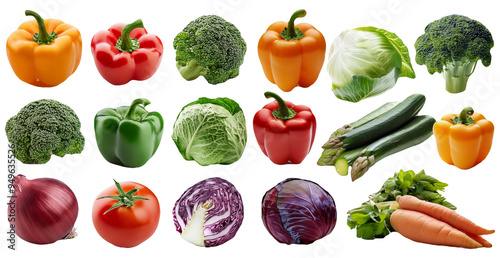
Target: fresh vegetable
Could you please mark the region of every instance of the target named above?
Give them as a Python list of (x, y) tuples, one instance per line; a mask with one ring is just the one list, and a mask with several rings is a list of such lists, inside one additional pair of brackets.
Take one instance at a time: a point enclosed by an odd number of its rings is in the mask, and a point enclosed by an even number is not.
[(133, 101), (130, 106), (122, 106), (115, 109), (109, 108), (105, 108), (97, 113), (94, 120), (94, 126), (97, 144), (102, 155), (108, 162), (122, 166), (129, 167), (139, 167), (144, 165), (155, 153), (160, 143), (162, 136), (164, 124), (162, 116), (157, 112), (149, 112), (144, 108), (151, 103), (148, 99), (140, 98)]
[(367, 172), (369, 168), (382, 159), (393, 154), (408, 148), (422, 143), (432, 135), (432, 129), (433, 125), (436, 121), (435, 119), (429, 116), (418, 116), (413, 118), (406, 124), (392, 133), (383, 137), (376, 141), (370, 144), (360, 152), (359, 156), (352, 164), (351, 177), (352, 181), (357, 180)]
[[(322, 155), (322, 160), (328, 160), (324, 163), (335, 164), (336, 158), (345, 150), (349, 150), (371, 143), (383, 136), (386, 135), (399, 128), (416, 116), (423, 106), (425, 102), (425, 96), (420, 94), (413, 94), (389, 110), (368, 122), (355, 128), (345, 126), (345, 133), (334, 133), (322, 147), (324, 149), (332, 149), (329, 152)], [(328, 156), (333, 156), (332, 158), (328, 158)]]
[(221, 178), (213, 177), (199, 182), (186, 190), (176, 202), (173, 211), (173, 217), (176, 230), (181, 234), (182, 238), (189, 242), (198, 246), (207, 247), (212, 247), (220, 245), (230, 240), (234, 237), (242, 223), (244, 216), (243, 202), (239, 193), (233, 184)]
[(163, 53), (163, 46), (161, 40), (156, 36), (147, 32), (141, 19), (129, 24), (115, 24), (105, 31), (101, 31), (94, 35), (91, 42), (91, 49), (97, 69), (103, 78), (113, 85), (122, 85), (127, 83), (132, 80), (146, 80), (153, 76), (159, 67)]
[(332, 87), (333, 91), (337, 98), (352, 102), (357, 102), (365, 98), (377, 95), (393, 87), (396, 83), (399, 77), (404, 77), (415, 78), (415, 74), (412, 67), (408, 51), (402, 40), (395, 34), (382, 29), (371, 27), (363, 27), (350, 30), (344, 31), (335, 39), (330, 48), (327, 64), (327, 70), (333, 82)]
[(8, 37), (6, 47), (8, 59), (14, 72), (19, 79), (29, 84), (41, 87), (51, 87), (59, 85), (75, 72), (79, 65), (81, 59), (82, 49), (82, 42), (81, 35), (78, 29), (57, 19), (42, 19), (36, 12), (29, 10), (25, 11), (26, 16), (32, 16), (36, 19), (20, 24), (19, 28)]
[(348, 217), (347, 224), (352, 229), (356, 228), (357, 233), (357, 237), (365, 239), (383, 238), (391, 232), (394, 231), (390, 223), (390, 216), (398, 206), (396, 200), (398, 196), (411, 195), (423, 200), (444, 206), (454, 210), (456, 207), (447, 201), (438, 191), (444, 191), (447, 184), (436, 179), (426, 174), (423, 170), (416, 174), (412, 170), (406, 171), (401, 170), (393, 175), (394, 176), (386, 180), (379, 191), (369, 196), (369, 200), (359, 207), (348, 211)]
[(247, 140), (246, 124), (243, 112), (238, 103), (228, 98), (218, 98), (214, 99), (206, 98), (199, 98), (198, 100), (190, 103), (183, 107), (178, 116), (174, 124), (172, 138), (181, 154), (185, 160), (194, 160), (199, 164), (204, 166), (214, 164), (230, 164), (236, 162), (242, 156)]
[(220, 17), (216, 15), (204, 15), (190, 22), (174, 39), (173, 45), (176, 52), (176, 64), (179, 71), (183, 78), (189, 81), (198, 78), (200, 75), (205, 77), (208, 83), (213, 84), (222, 83), (234, 77), (238, 76), (240, 67), (243, 63), (247, 47), (245, 42), (236, 26)]
[(119, 247), (133, 247), (138, 245), (150, 238), (156, 230), (160, 217), (160, 206), (157, 198), (153, 192), (148, 188), (141, 184), (133, 182), (124, 182), (118, 183), (116, 180), (114, 185), (109, 187), (99, 194), (93, 205), (92, 212), (92, 218), (95, 229), (102, 238), (112, 244)]
[(362, 153), (367, 147), (367, 145), (359, 147), (358, 148), (342, 152), (336, 159), (335, 163), (334, 165), (338, 174), (344, 176), (348, 175), (348, 170), (350, 165), (351, 167), (354, 163)]
[(70, 239), (75, 237), (74, 225), (78, 215), (78, 203), (75, 195), (71, 189), (65, 184), (58, 180), (50, 178), (44, 178), (29, 180), (23, 175), (18, 175), (13, 179), (14, 191), (9, 203), (9, 209), (14, 209), (8, 213), (16, 216), (13, 217), (9, 216), (10, 225), (15, 228), (16, 235), (28, 242), (36, 244), (49, 244), (62, 239)]
[(410, 210), (399, 209), (392, 213), (390, 221), (392, 226), (398, 233), (410, 239), (419, 242), (437, 245), (443, 245), (468, 248), (478, 248), (483, 246), (466, 234), (439, 220), (422, 213)]
[(358, 208), (348, 211), (348, 218), (347, 222), (348, 226), (352, 229), (356, 228), (356, 237), (364, 239), (369, 240), (377, 238), (382, 238), (389, 234), (393, 231), (390, 222), (390, 217), (394, 210), (390, 205), (394, 202), (385, 202), (387, 203), (366, 204)]
[(325, 59), (326, 43), (322, 33), (311, 25), (306, 23), (302, 23), (295, 25), (295, 18), (305, 17), (306, 11), (302, 9), (294, 12), (288, 23), (281, 21), (273, 23), (261, 37), (258, 43), (258, 53), (265, 75), (270, 82), (274, 83), (282, 90), (288, 92), (292, 90), (297, 86), (304, 87), (309, 87), (317, 80)]
[(294, 178), (290, 178), (283, 181), (265, 193), (262, 202), (262, 219), (266, 228), (269, 232), (278, 242), (288, 244), (309, 244), (324, 237), (332, 232), (336, 224), (337, 216), (337, 212), (335, 202), (331, 195), (320, 186), (312, 181)]
[(316, 129), (316, 119), (312, 112), (308, 107), (301, 105), (294, 105), (293, 103), (285, 101), (275, 93), (269, 92), (265, 92), (266, 98), (273, 98), (276, 100), (266, 105), (255, 114), (253, 123), (254, 129), (258, 144), (266, 156), (275, 164), (300, 164), (310, 151), (314, 140)]
[(471, 107), (465, 107), (459, 115), (453, 114), (446, 114), (440, 121), (436, 122), (433, 128), (439, 154), (442, 160), (461, 169), (469, 169), (482, 162), (487, 156), (491, 148), (493, 139), (494, 129), (493, 123), (485, 119), (485, 117), (479, 113), (475, 113)]
[(81, 124), (79, 118), (71, 108), (57, 101), (48, 99), (42, 99), (30, 103), (25, 106), (14, 116), (7, 121), (5, 129), (7, 135), (8, 141), (14, 145), (14, 155), (21, 162), (29, 164), (42, 164), (47, 163), (50, 159), (52, 154), (61, 157), (67, 154), (77, 154), (82, 152), (84, 148), (85, 140), (80, 131)]
[(487, 67), (491, 64), (491, 56), (490, 49), (495, 45), (491, 33), (484, 25), (477, 21), (461, 15), (453, 14), (429, 23), (425, 28), (425, 33), (419, 37), (415, 43), (416, 55), (416, 63), (420, 65), (426, 65), (427, 69), (430, 74), (437, 72), (443, 74), (446, 84), (446, 90), (451, 93), (459, 93), (465, 90), (469, 76), (474, 72), (477, 63), (480, 59), (483, 65)]
[(491, 234), (495, 232), (495, 230), (488, 230), (477, 225), (470, 220), (462, 216), (455, 211), (451, 209), (441, 205), (427, 201), (423, 201), (413, 196), (409, 195), (399, 196), (396, 199), (401, 209), (411, 210), (423, 213), (436, 219), (440, 220), (461, 231), (467, 234), (476, 235), (480, 235)]
[(445, 187), (449, 184), (440, 181), (431, 176), (427, 175), (424, 170), (423, 170), (416, 174), (412, 170), (406, 171), (401, 170), (395, 173), (394, 176), (386, 180), (379, 191), (371, 195), (369, 199), (375, 203), (380, 203), (390, 201), (395, 201), (398, 196), (411, 195), (423, 200), (439, 204), (454, 210), (457, 208), (454, 205), (448, 202), (438, 191), (445, 191)]
[[(335, 137), (339, 137), (349, 131), (359, 127), (375, 119), (381, 115), (392, 109), (393, 107), (397, 105), (397, 102), (388, 102), (381, 106), (375, 110), (356, 121), (346, 125), (342, 126), (332, 133), (329, 139), (334, 139)], [(336, 160), (341, 153), (337, 154), (341, 148), (324, 148), (322, 154), (317, 163), (318, 165), (323, 166), (328, 165), (332, 165), (336, 164)]]

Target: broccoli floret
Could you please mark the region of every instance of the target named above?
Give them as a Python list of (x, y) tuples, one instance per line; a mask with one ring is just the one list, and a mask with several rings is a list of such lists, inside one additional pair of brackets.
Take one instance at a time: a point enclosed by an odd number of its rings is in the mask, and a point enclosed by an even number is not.
[(428, 24), (425, 29), (425, 33), (418, 38), (415, 44), (417, 64), (421, 65), (425, 64), (429, 73), (433, 74), (436, 72), (443, 73), (446, 83), (446, 90), (452, 93), (457, 93), (465, 90), (468, 78), (474, 71), (478, 60), (481, 59), (483, 65), (486, 67), (491, 64), (491, 58), (490, 49), (493, 47), (494, 43), (491, 33), (484, 25), (477, 21), (461, 15), (449, 15)]
[(20, 161), (27, 164), (42, 164), (47, 163), (50, 159), (52, 154), (62, 157), (66, 154), (74, 154), (81, 153), (84, 148), (85, 140), (80, 131), (81, 124), (79, 119), (73, 110), (69, 107), (57, 101), (48, 99), (44, 99), (32, 102), (22, 108), (19, 113), (8, 120), (5, 128), (8, 140), (13, 144), (14, 156)]
[(216, 15), (204, 15), (190, 22), (175, 38), (173, 43), (176, 54), (177, 67), (182, 76), (187, 80), (193, 80), (202, 75), (211, 84), (216, 84), (221, 83), (239, 75), (239, 68), (243, 63), (247, 47), (246, 44), (239, 31), (233, 24)]

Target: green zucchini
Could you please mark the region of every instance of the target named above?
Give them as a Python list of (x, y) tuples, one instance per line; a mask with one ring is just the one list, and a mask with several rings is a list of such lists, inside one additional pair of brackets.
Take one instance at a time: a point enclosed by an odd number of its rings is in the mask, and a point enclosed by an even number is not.
[(366, 115), (360, 119), (354, 122), (350, 123), (351, 128), (356, 128), (369, 122), (377, 118), (381, 115), (387, 112), (397, 105), (399, 103), (395, 102), (388, 102)]
[[(387, 112), (397, 105), (397, 102), (388, 102), (356, 121), (337, 129), (336, 131), (332, 133), (329, 139), (331, 139), (344, 134), (349, 130), (351, 130), (369, 122), (375, 119), (381, 115)], [(323, 147), (324, 149), (317, 163), (317, 164), (321, 166), (330, 165), (334, 165), (336, 161), (337, 157), (337, 153), (342, 153), (342, 151), (339, 152), (338, 149), (330, 149), (326, 143)]]
[(424, 115), (415, 117), (402, 127), (396, 131), (368, 145), (365, 149), (361, 151), (358, 158), (352, 163), (351, 178), (354, 181), (364, 175), (372, 165), (386, 157), (400, 151), (419, 144), (429, 138), (433, 133), (433, 126), (436, 121), (433, 117)]
[(365, 146), (364, 146), (354, 149), (342, 152), (342, 153), (336, 160), (334, 165), (336, 170), (338, 174), (342, 176), (346, 176), (348, 173), (349, 166), (352, 166), (353, 162), (358, 158), (361, 152), (362, 151), (367, 147)]
[(425, 96), (420, 94), (413, 94), (387, 112), (365, 124), (347, 132), (343, 135), (338, 137), (338, 141), (333, 147), (342, 148), (349, 150), (368, 144), (388, 134), (404, 125), (411, 119), (416, 116), (423, 106), (425, 102)]

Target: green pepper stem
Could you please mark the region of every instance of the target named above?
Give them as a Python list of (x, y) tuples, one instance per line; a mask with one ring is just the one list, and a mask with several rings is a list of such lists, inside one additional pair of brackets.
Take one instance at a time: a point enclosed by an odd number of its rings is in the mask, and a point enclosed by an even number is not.
[(298, 36), (297, 35), (295, 29), (295, 20), (300, 17), (305, 17), (307, 13), (304, 9), (300, 9), (293, 13), (288, 23), (288, 27), (287, 34), (290, 38), (294, 38)]
[(136, 28), (144, 28), (143, 22), (140, 18), (132, 23), (125, 25), (122, 30), (120, 39), (118, 41), (116, 46), (120, 51), (125, 52), (132, 52), (140, 47), (139, 44), (138, 40), (136, 39), (131, 38), (130, 35), (131, 31)]
[(33, 38), (39, 45), (52, 43), (51, 42), (56, 38), (57, 38), (57, 34), (55, 32), (49, 33), (48, 32), (46, 28), (44, 20), (39, 14), (35, 12), (30, 10), (26, 10), (25, 13), (26, 16), (33, 16), (38, 24), (39, 32), (34, 34)]
[(135, 99), (129, 107), (129, 108), (126, 113), (125, 116), (126, 119), (135, 120), (137, 120), (135, 115), (136, 109), (138, 105), (143, 105), (144, 107), (152, 103), (148, 100), (144, 98), (138, 98), (140, 99)]
[(459, 118), (462, 124), (466, 124), (468, 123), (467, 116), (470, 116), (474, 114), (474, 111), (472, 107), (465, 107), (461, 112), (459, 116)]

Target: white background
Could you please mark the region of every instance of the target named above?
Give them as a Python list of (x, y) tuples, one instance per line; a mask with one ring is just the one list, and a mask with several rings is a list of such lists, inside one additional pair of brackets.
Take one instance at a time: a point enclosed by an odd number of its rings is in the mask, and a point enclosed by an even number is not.
[[(458, 208), (458, 212), (487, 228), (500, 229), (497, 212), (499, 172), (498, 165), (500, 143), (497, 135), (488, 158), (476, 167), (465, 171), (446, 164), (439, 158), (433, 137), (420, 145), (389, 157), (378, 163), (363, 177), (354, 183), (347, 177), (338, 176), (333, 167), (318, 167), (316, 162), (322, 151), (321, 146), (336, 128), (356, 120), (385, 102), (402, 100), (412, 93), (424, 93), (428, 101), (420, 113), (431, 115), (437, 119), (447, 113), (456, 112), (469, 105), (500, 127), (499, 103), (500, 91), (500, 46), (492, 49), (492, 65), (486, 68), (480, 63), (470, 79), (465, 92), (454, 95), (445, 91), (444, 79), (439, 74), (429, 75), (425, 67), (416, 64), (413, 44), (429, 22), (454, 13), (465, 15), (480, 21), (488, 27), (496, 40), (500, 40), (500, 17), (493, 1), (411, 1), (395, 0), (373, 1), (266, 1), (220, 0), (159, 1), (95, 1), (43, 0), (4, 2), (1, 9), (0, 41), (4, 41), (24, 21), (32, 19), (23, 15), (26, 9), (36, 10), (45, 18), (58, 18), (79, 28), (83, 39), (83, 53), (79, 69), (66, 81), (55, 88), (38, 88), (20, 81), (11, 69), (5, 53), (5, 44), (0, 44), (1, 100), (0, 126), (28, 103), (43, 98), (55, 99), (72, 107), (80, 118), (86, 141), (84, 153), (60, 158), (54, 157), (45, 165), (18, 165), (18, 171), (29, 178), (52, 177), (63, 181), (72, 188), (78, 198), (80, 211), (76, 225), (79, 235), (76, 239), (57, 242), (49, 245), (34, 245), (18, 239), (17, 251), (7, 250), (7, 219), (0, 220), (0, 250), (2, 257), (55, 257), (120, 256), (203, 257), (336, 257), (391, 256), (420, 257), (444, 255), (451, 257), (499, 257), (500, 232), (486, 237), (495, 247), (472, 250), (422, 244), (410, 241), (394, 232), (384, 239), (368, 241), (356, 238), (356, 232), (346, 226), (346, 211), (359, 205), (380, 188), (383, 182), (400, 169), (422, 170), (449, 185), (443, 195)], [(315, 85), (307, 89), (297, 88), (289, 93), (283, 93), (265, 78), (257, 54), (257, 42), (268, 26), (278, 20), (287, 21), (292, 13), (302, 7), (309, 13), (299, 21), (310, 23), (325, 35), (328, 50), (335, 37), (344, 30), (369, 25), (380, 27), (397, 34), (408, 47), (417, 79), (401, 78), (394, 88), (378, 96), (354, 103), (338, 100), (331, 91), (331, 81), (324, 67)], [(181, 107), (199, 97), (230, 97), (241, 105), (247, 119), (248, 143), (242, 158), (230, 166), (215, 165), (203, 167), (182, 158), (171, 138), (172, 126)], [(336, 201), (338, 213), (337, 226), (330, 235), (310, 245), (286, 245), (277, 243), (263, 226), (260, 215), (261, 198), (267, 190), (288, 177), (299, 177), (317, 182), (331, 194)], [(218, 14), (238, 27), (247, 43), (248, 51), (238, 77), (220, 85), (209, 85), (202, 77), (190, 82), (185, 81), (175, 68), (175, 53), (172, 46), (173, 37), (190, 21), (204, 14)], [(224, 245), (214, 248), (200, 248), (184, 241), (175, 230), (171, 213), (174, 203), (184, 190), (199, 181), (213, 176), (220, 176), (232, 182), (243, 196), (246, 217), (236, 236)], [(132, 169), (113, 165), (103, 159), (97, 148), (93, 131), (93, 117), (101, 108), (128, 105), (137, 97), (147, 97), (152, 103), (147, 110), (160, 112), (166, 121), (163, 139), (155, 156), (144, 167)], [(99, 193), (113, 183), (113, 178), (119, 181), (134, 181), (144, 184), (154, 191), (159, 199), (162, 211), (159, 227), (152, 237), (139, 246), (129, 249), (115, 247), (102, 239), (94, 229), (91, 218), (92, 203)], [(160, 36), (165, 47), (162, 63), (154, 77), (146, 81), (134, 81), (122, 86), (112, 86), (99, 75), (91, 55), (90, 40), (95, 33), (119, 22), (129, 23), (141, 17), (148, 32)], [(295, 103), (309, 105), (317, 119), (318, 127), (314, 147), (301, 165), (274, 165), (263, 155), (256, 142), (252, 126), (253, 114), (269, 101), (262, 94), (268, 90), (279, 92), (282, 97)], [(7, 173), (5, 169), (0, 178), (0, 192), (7, 203)], [(0, 138), (0, 146), (7, 146), (6, 136)], [(7, 157), (7, 147), (2, 154)]]

